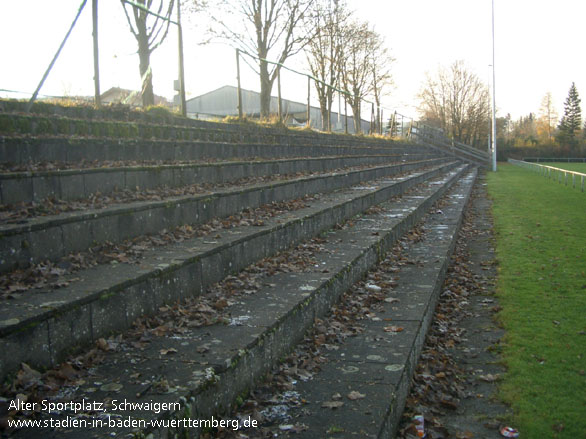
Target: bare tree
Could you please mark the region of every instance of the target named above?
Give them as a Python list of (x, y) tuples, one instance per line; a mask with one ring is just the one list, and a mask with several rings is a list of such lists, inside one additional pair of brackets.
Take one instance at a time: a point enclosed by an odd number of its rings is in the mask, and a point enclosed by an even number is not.
[(372, 93), (374, 97), (376, 106), (375, 131), (378, 132), (381, 126), (381, 98), (388, 94), (388, 89), (393, 83), (391, 71), (391, 66), (395, 59), (391, 57), (387, 48), (384, 44), (384, 40), (379, 34), (372, 32), (371, 40), (372, 74)]
[(540, 116), (538, 122), (538, 131), (544, 135), (539, 136), (543, 138), (548, 141), (547, 142), (551, 143), (553, 139), (553, 133), (555, 129), (558, 118), (558, 114), (555, 108), (551, 92), (547, 92), (543, 98), (541, 103), (540, 112)]
[(343, 31), (344, 49), (342, 54), (341, 71), (341, 77), (343, 86), (347, 93), (346, 98), (352, 109), (355, 128), (355, 133), (361, 133), (361, 102), (372, 90), (372, 81), (373, 59), (371, 55), (372, 51), (373, 33), (369, 28), (368, 23), (355, 21), (350, 23)]
[(468, 71), (462, 61), (455, 61), (449, 69), (439, 68), (437, 74), (433, 77), (428, 74), (419, 96), (421, 101), (419, 109), (423, 120), (430, 124), (443, 129), (445, 133), (454, 139), (472, 145), (478, 145), (487, 132), (489, 112), (489, 100), (488, 89), (476, 75)]
[[(152, 69), (150, 63), (150, 55), (156, 48), (160, 46), (167, 36), (170, 23), (170, 19), (174, 4), (174, 0), (158, 0), (154, 6), (155, 0), (135, 0), (135, 2), (141, 5), (145, 8), (156, 13), (157, 15), (149, 14), (145, 9), (130, 5), (121, 1), (124, 10), (132, 33), (138, 42), (139, 69), (142, 80), (142, 100), (143, 106), (154, 105), (154, 94), (152, 82)], [(166, 20), (160, 17), (166, 17)]]
[(310, 0), (209, 0), (207, 9), (211, 19), (215, 25), (211, 30), (213, 35), (231, 42), (244, 51), (260, 58), (256, 64), (260, 78), (261, 93), (260, 100), (261, 108), (260, 113), (262, 119), (268, 117), (270, 112), (270, 99), (272, 87), (278, 72), (278, 66), (266, 62), (265, 60), (273, 61), (283, 64), (288, 58), (301, 50), (311, 36), (303, 32), (300, 25), (311, 2)]
[[(346, 97), (353, 111), (355, 128), (356, 133), (361, 132), (361, 103), (368, 95), (373, 95), (377, 106), (377, 114), (380, 114), (381, 98), (385, 93), (385, 89), (392, 83), (392, 79), (390, 67), (393, 60), (384, 44), (383, 38), (376, 32), (370, 28), (368, 23), (355, 21), (350, 23), (342, 30), (343, 48), (340, 66), (342, 84), (347, 93)], [(380, 122), (376, 116), (376, 123), (374, 128), (378, 129)]]
[(345, 2), (334, 0), (333, 5), (331, 0), (316, 0), (313, 4), (308, 14), (305, 24), (308, 33), (314, 32), (314, 36), (309, 41), (305, 49), (308, 64), (312, 75), (322, 82), (314, 82), (321, 110), (323, 130), (331, 131), (331, 122), (330, 117), (334, 96), (334, 88), (327, 86), (340, 87), (340, 64), (344, 41), (341, 31), (346, 25), (350, 13), (345, 6)]

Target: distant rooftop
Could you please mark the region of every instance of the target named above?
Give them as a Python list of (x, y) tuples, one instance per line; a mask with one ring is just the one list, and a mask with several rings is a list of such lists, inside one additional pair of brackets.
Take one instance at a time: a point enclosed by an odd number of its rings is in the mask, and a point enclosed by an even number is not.
[[(206, 119), (238, 115), (237, 102), (238, 104), (237, 87), (226, 85), (217, 89), (187, 100), (187, 116)], [(293, 101), (286, 99), (282, 99), (282, 109), (286, 123), (293, 126), (303, 125), (307, 124), (307, 104)], [(260, 117), (260, 93), (251, 90), (241, 89), (243, 113), (249, 117), (256, 118)], [(320, 107), (310, 106), (310, 112), (311, 126), (321, 128), (322, 122)], [(337, 131), (344, 131), (344, 115), (338, 116), (338, 112), (331, 112), (332, 130)], [(278, 114), (278, 97), (271, 96), (270, 107), (270, 114)], [(353, 116), (348, 116), (348, 131), (354, 133)], [(362, 120), (362, 130), (367, 133), (370, 128), (370, 122)]]

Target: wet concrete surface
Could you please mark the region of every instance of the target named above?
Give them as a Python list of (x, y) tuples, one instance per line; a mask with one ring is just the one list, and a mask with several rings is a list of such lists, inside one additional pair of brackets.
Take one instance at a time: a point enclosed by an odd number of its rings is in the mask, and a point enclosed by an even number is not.
[[(462, 334), (459, 341), (451, 349), (447, 349), (447, 355), (461, 374), (459, 382), (461, 397), (453, 407), (449, 408), (444, 405), (428, 404), (421, 400), (416, 404), (406, 408), (401, 431), (398, 437), (405, 438), (414, 437), (407, 421), (414, 413), (424, 414), (426, 422), (430, 421), (427, 438), (433, 439), (446, 438), (501, 438), (500, 429), (510, 417), (510, 409), (498, 400), (497, 395), (499, 380), (506, 371), (499, 358), (499, 342), (504, 334), (494, 317), (499, 308), (498, 301), (494, 294), (497, 272), (494, 249), (494, 238), (492, 230), (491, 203), (487, 196), (485, 174), (480, 174), (468, 207), (465, 221), (460, 236), (455, 255), (473, 277), (478, 288), (472, 289), (461, 299), (469, 302), (461, 308), (461, 314), (449, 316), (457, 321), (457, 331)], [(430, 369), (424, 358), (419, 364), (419, 370)], [(457, 276), (462, 274), (451, 271), (446, 282), (448, 284), (451, 276)]]

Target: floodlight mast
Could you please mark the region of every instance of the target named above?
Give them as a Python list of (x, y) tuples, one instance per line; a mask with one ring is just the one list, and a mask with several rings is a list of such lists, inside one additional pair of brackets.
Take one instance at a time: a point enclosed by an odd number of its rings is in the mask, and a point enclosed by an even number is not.
[[(488, 121), (487, 126), (487, 153), (490, 161), (492, 161), (492, 108), (491, 110), (491, 116), (487, 117)], [(487, 70), (487, 88), (488, 86), (487, 103), (491, 109), (492, 107), (491, 96), (491, 78), (490, 80), (492, 64), (489, 64)]]
[(494, 0), (492, 0), (492, 71), (493, 75), (492, 100), (492, 171), (495, 172), (497, 171), (497, 162), (496, 158), (497, 156), (496, 125), (496, 113), (495, 82), (495, 48), (494, 25)]

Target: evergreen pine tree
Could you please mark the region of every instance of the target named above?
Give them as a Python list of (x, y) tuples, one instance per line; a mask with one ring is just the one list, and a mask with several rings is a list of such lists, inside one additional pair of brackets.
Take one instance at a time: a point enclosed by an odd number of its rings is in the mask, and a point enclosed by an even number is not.
[(581, 101), (574, 83), (572, 83), (566, 100), (564, 104), (564, 115), (562, 118), (558, 127), (559, 131), (557, 138), (560, 143), (574, 148), (578, 142), (579, 132), (581, 128), (581, 110), (580, 105)]

